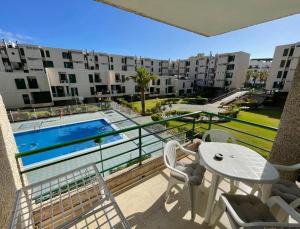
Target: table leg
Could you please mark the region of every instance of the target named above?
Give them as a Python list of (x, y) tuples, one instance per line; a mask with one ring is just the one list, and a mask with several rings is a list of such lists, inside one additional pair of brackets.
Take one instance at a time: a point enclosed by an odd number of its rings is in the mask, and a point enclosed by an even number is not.
[(209, 196), (208, 198), (206, 210), (205, 215), (205, 221), (206, 223), (210, 223), (212, 210), (214, 205), (214, 202), (218, 186), (220, 177), (216, 174), (213, 173), (212, 176), (212, 180), (209, 192)]
[(262, 194), (261, 198), (262, 202), (266, 203), (265, 202), (267, 201), (271, 194), (272, 184), (262, 184)]

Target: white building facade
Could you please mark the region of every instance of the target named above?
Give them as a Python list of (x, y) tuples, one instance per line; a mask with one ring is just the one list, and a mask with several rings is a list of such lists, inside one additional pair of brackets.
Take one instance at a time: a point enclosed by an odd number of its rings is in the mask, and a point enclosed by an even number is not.
[(287, 92), (290, 90), (292, 81), (294, 77), (296, 68), (300, 55), (300, 42), (297, 43), (278, 46), (275, 49), (275, 50), (271, 67), (269, 76), (266, 83), (266, 90), (272, 91), (276, 91)]
[[(2, 95), (7, 108), (15, 108), (38, 107), (64, 104), (69, 101), (81, 99), (89, 101), (95, 100), (100, 97), (113, 97), (138, 94), (139, 92), (137, 85), (127, 78), (134, 75), (137, 67), (145, 67), (149, 72), (158, 76), (157, 80), (150, 83), (146, 93), (151, 97), (160, 96), (168, 96), (172, 95), (181, 96), (192, 95), (197, 86), (210, 87), (218, 87), (222, 88), (226, 87), (225, 82), (226, 72), (231, 71), (232, 75), (228, 88), (236, 88), (241, 87), (245, 77), (244, 66), (244, 62), (249, 61), (249, 54), (240, 52), (213, 56), (207, 56), (200, 54), (185, 60), (169, 61), (171, 60), (162, 60), (140, 57), (109, 54), (94, 51), (90, 52), (77, 50), (43, 47), (34, 45), (20, 44), (9, 44), (3, 43), (0, 47), (0, 94)], [(219, 63), (229, 57), (234, 55), (235, 60), (221, 62), (225, 66), (231, 64), (235, 64), (234, 69), (220, 68)]]

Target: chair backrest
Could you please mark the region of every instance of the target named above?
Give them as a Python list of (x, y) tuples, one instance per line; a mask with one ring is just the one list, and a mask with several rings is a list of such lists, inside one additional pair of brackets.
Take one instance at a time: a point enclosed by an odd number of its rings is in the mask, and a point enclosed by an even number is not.
[(225, 142), (236, 143), (236, 139), (229, 133), (223, 130), (217, 129), (212, 129), (205, 132), (202, 138), (203, 141), (206, 142), (208, 141), (208, 136), (210, 142)]
[(172, 140), (168, 142), (167, 143), (164, 148), (164, 162), (167, 167), (170, 167), (175, 168), (177, 160), (176, 155), (176, 148), (179, 144), (180, 146), (179, 142), (175, 141), (176, 140)]

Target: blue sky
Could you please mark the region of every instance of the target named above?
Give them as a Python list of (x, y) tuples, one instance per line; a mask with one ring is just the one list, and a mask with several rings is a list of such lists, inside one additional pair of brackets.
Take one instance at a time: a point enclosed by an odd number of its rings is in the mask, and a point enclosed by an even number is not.
[(48, 1), (32, 0), (24, 1), (20, 0), (12, 1), (1, 2), (7, 10), (2, 10), (0, 16), (0, 38), (4, 38), (53, 47), (84, 49), (99, 51), (118, 54), (143, 56), (164, 59), (168, 58), (175, 59), (188, 57), (197, 53), (218, 53), (234, 51), (243, 51), (251, 53), (251, 58), (264, 57), (272, 57), (276, 45), (291, 43), (300, 41), (300, 33), (298, 29), (300, 22), (300, 15), (297, 15), (217, 36), (208, 38), (129, 13), (96, 2), (92, 0), (54, 0)]

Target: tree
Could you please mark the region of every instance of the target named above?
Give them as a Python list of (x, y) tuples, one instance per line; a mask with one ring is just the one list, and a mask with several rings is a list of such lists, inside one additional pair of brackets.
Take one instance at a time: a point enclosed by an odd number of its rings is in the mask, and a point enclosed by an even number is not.
[(246, 75), (246, 79), (248, 83), (251, 79), (252, 83), (250, 84), (255, 85), (256, 81), (258, 75), (256, 71), (252, 70), (248, 70)]
[(143, 67), (140, 67), (136, 69), (136, 75), (134, 76), (130, 76), (129, 79), (132, 79), (137, 85), (140, 91), (141, 98), (142, 114), (143, 115), (145, 115), (145, 91), (147, 88), (147, 87), (152, 80), (156, 80), (157, 78), (158, 77), (150, 73)]
[(264, 70), (265, 71), (260, 71), (258, 74), (259, 81), (262, 83), (262, 81), (264, 85), (265, 84), (267, 79), (269, 75), (269, 73), (268, 72)]
[[(271, 162), (276, 164), (289, 165), (300, 163), (300, 140), (299, 142), (300, 134), (300, 96), (300, 60), (298, 60), (298, 64), (295, 73), (293, 81), (282, 113), (279, 127), (278, 132), (272, 147), (270, 158)], [(281, 174), (282, 177), (295, 181), (297, 174), (296, 172), (286, 172)]]

